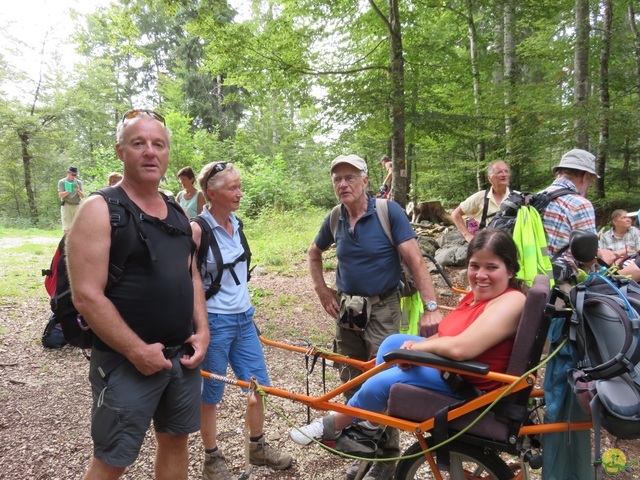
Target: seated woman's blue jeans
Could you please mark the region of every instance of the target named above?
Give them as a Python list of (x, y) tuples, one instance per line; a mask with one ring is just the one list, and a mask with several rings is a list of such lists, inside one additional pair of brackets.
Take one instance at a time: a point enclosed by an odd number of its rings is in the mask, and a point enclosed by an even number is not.
[[(347, 405), (375, 412), (381, 412), (386, 410), (391, 386), (396, 383), (402, 383), (424, 388), (450, 396), (455, 396), (441, 377), (439, 370), (429, 367), (413, 366), (408, 370), (402, 370), (396, 366), (394, 366), (377, 374), (365, 381), (356, 394), (349, 401)], [(386, 338), (379, 347), (376, 360), (376, 365), (384, 362), (383, 357), (387, 352), (397, 349), (406, 341), (410, 340), (419, 341), (424, 340), (424, 337), (404, 334), (395, 334)]]

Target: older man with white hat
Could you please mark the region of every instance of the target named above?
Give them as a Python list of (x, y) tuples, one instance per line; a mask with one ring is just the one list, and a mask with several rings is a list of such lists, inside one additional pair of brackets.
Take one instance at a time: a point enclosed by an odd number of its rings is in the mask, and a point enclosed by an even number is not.
[[(379, 346), (386, 337), (399, 331), (401, 319), (399, 284), (401, 272), (400, 255), (409, 268), (424, 304), (424, 313), (420, 319), (420, 327), (434, 334), (441, 319), (436, 300), (435, 290), (417, 242), (416, 235), (400, 205), (388, 200), (388, 216), (393, 244), (388, 238), (381, 224), (380, 213), (376, 211), (376, 200), (367, 193), (369, 185), (368, 170), (365, 160), (354, 154), (339, 156), (332, 161), (330, 173), (335, 194), (340, 203), (339, 209), (332, 214), (327, 215), (316, 238), (308, 250), (308, 261), (314, 288), (325, 311), (336, 320), (336, 340), (338, 352), (349, 357), (365, 361), (375, 358)], [(335, 243), (338, 262), (335, 289), (328, 286), (324, 277), (322, 253)], [(375, 462), (363, 480), (389, 479), (392, 475), (395, 462)], [(387, 458), (399, 455), (399, 434), (395, 429), (389, 433), (390, 439), (381, 455)], [(341, 370), (341, 379), (345, 382), (362, 372), (352, 367)], [(354, 478), (358, 467), (353, 465), (347, 471), (347, 478)], [(354, 394), (353, 390), (344, 394), (349, 398)], [(355, 305), (360, 305), (357, 316)]]

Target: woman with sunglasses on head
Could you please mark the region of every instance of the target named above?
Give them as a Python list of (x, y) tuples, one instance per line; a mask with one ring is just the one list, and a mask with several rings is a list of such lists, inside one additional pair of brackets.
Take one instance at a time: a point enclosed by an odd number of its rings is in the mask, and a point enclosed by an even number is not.
[[(398, 348), (437, 354), (456, 360), (474, 360), (490, 365), (492, 371), (505, 372), (508, 364), (515, 336), (524, 305), (526, 287), (523, 281), (515, 279), (519, 269), (516, 246), (508, 234), (499, 230), (485, 229), (475, 235), (469, 245), (467, 255), (467, 274), (470, 291), (461, 301), (458, 307), (440, 322), (437, 334), (426, 338), (411, 335), (393, 334), (383, 341), (378, 351), (376, 364), (382, 363), (385, 353)], [(442, 378), (439, 370), (428, 367), (399, 364), (375, 375), (363, 383), (360, 389), (349, 401), (347, 405), (375, 412), (383, 412), (386, 408), (391, 386), (396, 383), (404, 383), (429, 389), (446, 395), (458, 397)], [(291, 440), (299, 444), (308, 446), (313, 440), (334, 440), (344, 428), (359, 420), (346, 414), (336, 413), (315, 420), (310, 424), (290, 431)], [(500, 383), (478, 377), (462, 376), (467, 383), (480, 390), (487, 391), (500, 387)], [(378, 426), (367, 422), (359, 422), (360, 429), (366, 434), (375, 435)]]
[(184, 189), (176, 195), (176, 201), (183, 207), (189, 218), (193, 218), (201, 212), (206, 203), (204, 194), (195, 187), (195, 176), (191, 167), (187, 166), (180, 170), (177, 175)]
[[(198, 249), (207, 236), (199, 222), (205, 221), (204, 229), (211, 230), (218, 244), (224, 267), (220, 277), (213, 252), (210, 247), (206, 252), (204, 287), (207, 293), (213, 281), (218, 281), (221, 288), (207, 299), (207, 308), (211, 337), (211, 341), (201, 368), (206, 371), (225, 376), (229, 363), (238, 379), (248, 381), (254, 376), (259, 384), (267, 387), (270, 383), (263, 352), (253, 320), (254, 308), (251, 304), (247, 284), (247, 261), (240, 231), (241, 225), (234, 212), (238, 210), (242, 196), (240, 173), (231, 162), (214, 162), (205, 166), (197, 179), (208, 201), (197, 221), (192, 222), (193, 237)], [(201, 431), (205, 452), (203, 471), (203, 480), (225, 480), (233, 478), (226, 465), (225, 458), (217, 445), (216, 436), (216, 424), (217, 404), (221, 401), (225, 386), (223, 382), (204, 381), (202, 392), (201, 415)], [(262, 401), (254, 393), (249, 403), (247, 413), (250, 435), (250, 462), (255, 465), (266, 465), (276, 470), (287, 469), (292, 465), (293, 459), (289, 454), (279, 452), (265, 442), (263, 427), (264, 413)]]

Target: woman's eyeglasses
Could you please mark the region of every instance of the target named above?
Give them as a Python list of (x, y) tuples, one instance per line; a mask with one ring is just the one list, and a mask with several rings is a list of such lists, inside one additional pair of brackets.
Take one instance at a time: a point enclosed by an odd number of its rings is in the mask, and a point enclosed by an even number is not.
[(141, 109), (136, 109), (134, 110), (130, 110), (124, 113), (122, 120), (122, 124), (126, 120), (135, 118), (142, 113), (144, 113), (157, 120), (161, 122), (165, 127), (166, 125), (165, 118), (161, 115), (156, 112), (151, 110)]
[(215, 164), (212, 169), (206, 180), (205, 185), (208, 185), (210, 179), (218, 173), (219, 173), (225, 170), (227, 166), (227, 162), (222, 162)]

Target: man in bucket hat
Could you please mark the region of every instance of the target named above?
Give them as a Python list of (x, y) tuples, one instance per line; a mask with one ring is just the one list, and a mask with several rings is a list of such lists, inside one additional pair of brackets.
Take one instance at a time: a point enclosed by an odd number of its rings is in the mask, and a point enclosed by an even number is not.
[[(595, 211), (591, 202), (586, 198), (587, 192), (592, 183), (598, 176), (595, 169), (595, 156), (589, 152), (581, 149), (573, 149), (563, 155), (559, 164), (553, 167), (553, 172), (557, 179), (546, 189), (547, 193), (564, 187), (575, 193), (563, 195), (551, 201), (547, 206), (542, 216), (547, 238), (549, 253), (552, 257), (569, 244), (569, 237), (572, 230), (578, 229), (596, 233)], [(589, 431), (573, 431), (545, 435), (545, 447), (543, 453), (546, 475), (550, 478), (587, 478), (590, 474), (589, 464), (578, 460), (591, 452)], [(584, 415), (571, 399), (571, 391), (566, 381), (566, 370), (576, 365), (571, 349), (568, 345), (548, 363), (544, 383), (546, 405), (545, 422), (575, 421), (585, 419)], [(568, 291), (571, 285), (568, 281), (578, 273), (578, 266), (568, 249), (558, 258), (553, 260), (556, 283), (561, 289)], [(562, 327), (561, 319), (553, 319), (549, 334), (552, 349), (557, 347)]]
[[(573, 149), (563, 155), (559, 164), (553, 167), (552, 171), (557, 178), (545, 191), (550, 192), (563, 188), (571, 190), (576, 193), (561, 196), (551, 201), (547, 206), (542, 216), (544, 226), (547, 238), (549, 254), (552, 257), (569, 244), (569, 237), (572, 230), (578, 229), (590, 232), (596, 233), (595, 211), (591, 202), (586, 198), (587, 192), (592, 183), (598, 176), (595, 169), (595, 156), (589, 152), (581, 149)], [(566, 250), (554, 263), (563, 267), (568, 277), (577, 273), (578, 267), (570, 252)]]

